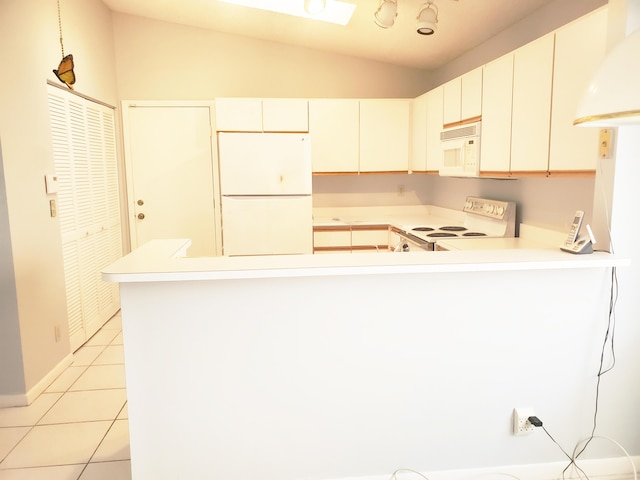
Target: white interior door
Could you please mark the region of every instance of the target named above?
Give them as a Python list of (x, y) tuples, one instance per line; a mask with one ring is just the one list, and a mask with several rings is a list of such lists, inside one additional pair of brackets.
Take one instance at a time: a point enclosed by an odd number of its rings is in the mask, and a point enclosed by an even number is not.
[(128, 181), (131, 246), (135, 248), (153, 239), (172, 238), (190, 238), (193, 244), (188, 251), (188, 256), (212, 256), (217, 254), (216, 213), (214, 190), (214, 163), (211, 128), (211, 115), (210, 106), (173, 106), (132, 104), (125, 106), (124, 126)]

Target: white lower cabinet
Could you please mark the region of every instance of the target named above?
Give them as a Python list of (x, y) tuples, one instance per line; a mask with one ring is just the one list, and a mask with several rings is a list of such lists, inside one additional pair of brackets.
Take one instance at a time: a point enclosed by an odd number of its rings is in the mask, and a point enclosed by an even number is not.
[(338, 226), (334, 227), (313, 227), (313, 233), (314, 240), (313, 247), (314, 254), (325, 253), (336, 253), (340, 252), (347, 253), (351, 253), (351, 230), (349, 226)]
[(380, 225), (378, 226), (352, 226), (351, 231), (351, 245), (352, 253), (365, 252), (384, 252), (388, 251), (389, 243), (389, 230), (387, 225)]
[(314, 234), (314, 254), (329, 253), (352, 253), (375, 252), (387, 252), (389, 249), (389, 230), (388, 225), (360, 225), (356, 226), (344, 225), (338, 226), (317, 226), (313, 228)]

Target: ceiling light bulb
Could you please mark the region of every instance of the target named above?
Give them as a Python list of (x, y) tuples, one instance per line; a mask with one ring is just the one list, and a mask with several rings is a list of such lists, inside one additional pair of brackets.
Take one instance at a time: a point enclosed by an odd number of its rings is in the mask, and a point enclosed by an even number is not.
[(378, 8), (374, 14), (375, 21), (377, 25), (383, 28), (390, 28), (394, 23), (395, 19), (397, 16), (397, 0), (382, 0)]
[(321, 13), (325, 8), (325, 0), (305, 0), (305, 9), (308, 14), (315, 15)]
[(423, 35), (432, 35), (435, 31), (437, 27), (437, 8), (431, 1), (427, 4), (422, 6), (418, 14), (417, 19), (418, 20), (416, 28), (416, 33)]

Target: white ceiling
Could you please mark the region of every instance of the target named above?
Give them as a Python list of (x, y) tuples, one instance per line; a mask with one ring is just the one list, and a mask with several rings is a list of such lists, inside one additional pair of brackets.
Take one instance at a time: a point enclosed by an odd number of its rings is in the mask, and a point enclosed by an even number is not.
[(435, 0), (439, 13), (438, 29), (433, 36), (422, 36), (415, 32), (416, 16), (420, 7), (427, 0), (398, 0), (398, 16), (394, 26), (389, 29), (383, 29), (374, 24), (373, 15), (379, 0), (347, 0), (358, 5), (350, 22), (346, 27), (238, 6), (212, 0), (102, 0), (113, 11), (165, 21), (188, 25), (347, 55), (404, 66), (431, 70), (443, 65), (492, 37), (514, 23), (527, 16), (553, 0)]

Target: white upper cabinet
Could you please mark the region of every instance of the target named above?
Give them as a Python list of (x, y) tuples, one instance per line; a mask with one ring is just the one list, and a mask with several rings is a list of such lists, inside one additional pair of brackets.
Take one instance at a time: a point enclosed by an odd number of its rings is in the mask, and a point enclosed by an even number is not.
[(414, 172), (426, 172), (427, 168), (427, 112), (428, 106), (427, 95), (426, 93), (412, 100), (411, 117), (412, 117), (411, 128), (411, 147), (410, 170)]
[(578, 103), (596, 69), (605, 56), (607, 21), (607, 8), (602, 8), (573, 22), (557, 31), (556, 35), (551, 126), (551, 135), (549, 168), (550, 172), (583, 171), (595, 170), (598, 153), (598, 128), (576, 128), (573, 124)]
[(513, 102), (512, 123), (511, 172), (547, 172), (549, 155), (549, 140), (554, 42), (554, 35), (550, 34), (522, 47), (514, 52)]
[(311, 136), (311, 145), (313, 173), (357, 173), (359, 168), (359, 101), (355, 99), (310, 99), (309, 104), (309, 132)]
[(273, 98), (269, 99), (249, 98), (217, 98), (215, 102), (216, 110), (216, 131), (274, 132), (308, 132), (308, 103), (307, 99), (289, 98)]
[(261, 99), (251, 98), (216, 98), (215, 103), (216, 131), (249, 131), (262, 132), (262, 103)]
[(441, 86), (432, 90), (427, 93), (427, 136), (426, 140), (427, 156), (427, 164), (426, 171), (437, 173), (442, 165), (443, 157), (443, 152), (441, 147), (440, 134), (442, 132), (443, 120), (443, 87)]
[(506, 173), (510, 171), (513, 77), (514, 55), (510, 53), (485, 65), (483, 76), (483, 121), (481, 131), (481, 173)]
[(268, 132), (308, 132), (309, 127), (308, 118), (308, 100), (297, 98), (270, 98), (262, 100), (263, 118), (263, 131)]
[(409, 164), (410, 99), (366, 99), (360, 101), (360, 172), (407, 172)]
[(479, 67), (463, 75), (461, 79), (461, 121), (469, 121), (479, 119), (482, 115), (482, 95), (483, 73), (483, 67)]
[(457, 77), (449, 81), (443, 85), (443, 124), (445, 125), (458, 123), (461, 119), (461, 77)]
[(478, 120), (482, 113), (482, 97), (483, 67), (479, 67), (471, 71), (444, 84), (443, 99), (443, 120), (444, 126), (453, 126), (462, 122)]

